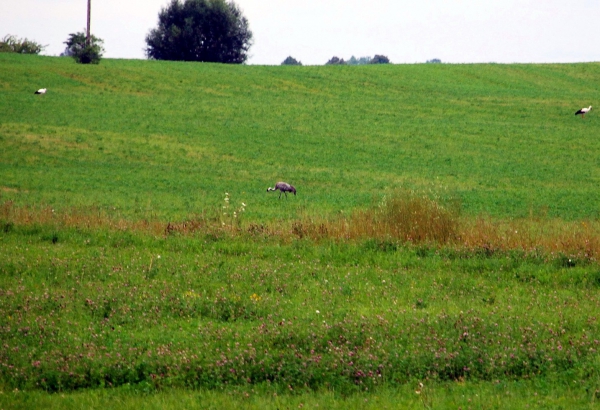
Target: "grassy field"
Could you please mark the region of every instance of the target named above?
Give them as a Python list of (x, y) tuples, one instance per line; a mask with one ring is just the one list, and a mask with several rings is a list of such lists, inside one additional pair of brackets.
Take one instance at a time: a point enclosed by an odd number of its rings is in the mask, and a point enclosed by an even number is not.
[(2, 379), (9, 396), (14, 389), (28, 391), (41, 389), (53, 392), (128, 386), (141, 393), (170, 388), (209, 389), (238, 397), (255, 389), (263, 395), (296, 395), (326, 389), (343, 397), (399, 386), (418, 388), (420, 382), (444, 396), (449, 383), (484, 382), (482, 390), (495, 394), (494, 382), (512, 385), (516, 381), (556, 384), (567, 394), (566, 402), (594, 403), (600, 390), (600, 364), (597, 353), (600, 335), (598, 325), (600, 272), (595, 262), (573, 262), (520, 253), (474, 254), (422, 247), (382, 247), (373, 242), (345, 243), (295, 240), (291, 242), (260, 236), (174, 236), (159, 238), (127, 232), (56, 230), (15, 226), (2, 236), (2, 344)]
[(99, 390), (49, 395), (42, 392), (10, 392), (0, 396), (0, 406), (7, 405), (15, 409), (43, 408), (48, 409), (141, 409), (224, 409), (231, 408), (279, 410), (284, 408), (333, 409), (420, 409), (424, 408), (523, 409), (529, 408), (558, 409), (597, 409), (597, 398), (591, 400), (577, 388), (560, 383), (530, 382), (491, 382), (489, 383), (466, 383), (440, 384), (435, 387), (425, 386), (421, 388), (418, 383), (400, 386), (393, 389), (381, 389), (373, 394), (355, 394), (345, 397), (327, 391), (281, 396), (274, 394), (265, 394), (250, 390), (224, 393), (212, 391), (194, 391), (177, 389), (151, 394), (146, 394), (127, 389)]
[[(87, 68), (68, 59), (0, 54), (0, 391), (0, 408), (171, 408), (299, 408), (594, 408), (600, 398), (600, 264), (600, 227), (597, 196), (599, 123), (593, 111), (583, 120), (573, 115), (576, 109), (593, 104), (600, 88), (600, 64), (544, 65), (395, 65), (344, 67), (269, 67), (112, 60)], [(297, 186), (298, 196), (280, 200), (265, 188), (283, 179)], [(49, 88), (45, 96), (32, 95), (40, 86)]]
[[(247, 218), (258, 221), (293, 218), (302, 215), (329, 215), (368, 205), (397, 188), (431, 192), (458, 201), (465, 213), (515, 217), (542, 215), (571, 219), (597, 218), (599, 210), (597, 198), (600, 123), (592, 112), (584, 121), (572, 114), (581, 107), (591, 105), (600, 93), (600, 64), (522, 65), (395, 65), (344, 67), (294, 67), (228, 66), (190, 63), (108, 60), (94, 67), (77, 65), (67, 59), (2, 54), (0, 58), (0, 117), (2, 197), (20, 204), (45, 204), (55, 208), (94, 207), (117, 211), (129, 219), (156, 216), (162, 219), (181, 219), (219, 205), (227, 191), (235, 203), (247, 203)], [(278, 203), (264, 191), (280, 179), (296, 185), (299, 195), (294, 202)], [(43, 86), (49, 90), (45, 96), (33, 96), (33, 90)]]

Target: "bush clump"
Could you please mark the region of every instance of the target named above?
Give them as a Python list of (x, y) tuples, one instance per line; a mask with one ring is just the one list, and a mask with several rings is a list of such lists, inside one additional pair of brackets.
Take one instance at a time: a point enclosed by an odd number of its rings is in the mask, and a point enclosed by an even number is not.
[(389, 64), (390, 62), (389, 58), (387, 56), (381, 55), (375, 55), (371, 61), (370, 60), (370, 64)]
[(77, 63), (86, 64), (99, 64), (101, 57), (105, 50), (102, 45), (103, 44), (103, 40), (95, 36), (91, 35), (88, 42), (85, 32), (78, 32), (76, 33), (71, 33), (68, 39), (64, 43), (67, 47), (65, 54), (73, 57)]
[(340, 58), (336, 56), (334, 56), (325, 64), (328, 65), (345, 65), (346, 63), (343, 58)]
[(23, 54), (39, 54), (46, 47), (34, 41), (30, 40), (26, 38), (20, 39), (15, 36), (9, 34), (0, 40), (0, 52), (7, 52)]
[(291, 65), (302, 66), (302, 63), (291, 56), (289, 56), (280, 64), (283, 65)]

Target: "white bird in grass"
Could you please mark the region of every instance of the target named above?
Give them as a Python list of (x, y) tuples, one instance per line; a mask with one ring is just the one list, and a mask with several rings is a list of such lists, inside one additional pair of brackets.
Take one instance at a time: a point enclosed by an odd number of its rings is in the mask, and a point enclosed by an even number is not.
[(589, 112), (592, 108), (591, 104), (588, 108), (582, 108), (575, 113), (575, 115), (581, 115), (583, 119), (585, 115), (585, 114)]
[(274, 188), (269, 187), (266, 192), (279, 190), (280, 191), (279, 198), (281, 198), (281, 194), (284, 193), (287, 199), (287, 192), (290, 192), (296, 195), (296, 188), (291, 185), (285, 182), (277, 182), (277, 183)]
[(33, 94), (45, 94), (47, 90), (46, 88), (41, 88), (43, 89), (39, 89)]

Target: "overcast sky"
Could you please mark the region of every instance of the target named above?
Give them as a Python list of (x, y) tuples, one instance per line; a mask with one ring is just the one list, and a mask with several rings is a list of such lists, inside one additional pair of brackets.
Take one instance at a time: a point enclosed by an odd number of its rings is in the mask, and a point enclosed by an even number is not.
[[(322, 65), (334, 55), (344, 59), (385, 54), (394, 63), (416, 63), (435, 58), (451, 63), (490, 62), (504, 63), (519, 62), (577, 62), (600, 61), (600, 0), (347, 0), (237, 0), (255, 35), (248, 64), (278, 65), (290, 55), (306, 64)], [(58, 55), (64, 50), (64, 42), (70, 33), (83, 30), (86, 25), (87, 0), (0, 0), (0, 37), (10, 34), (48, 45), (43, 54)], [(92, 33), (105, 40), (106, 58), (144, 58), (145, 37), (151, 28), (156, 27), (159, 10), (168, 4), (170, 0), (92, 0)]]

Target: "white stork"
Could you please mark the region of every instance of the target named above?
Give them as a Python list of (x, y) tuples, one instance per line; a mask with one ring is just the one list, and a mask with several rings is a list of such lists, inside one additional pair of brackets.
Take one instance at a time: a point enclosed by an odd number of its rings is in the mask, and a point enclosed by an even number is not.
[(583, 119), (585, 115), (585, 114), (589, 112), (592, 108), (591, 104), (588, 108), (582, 108), (575, 113), (575, 115), (581, 115)]
[(47, 90), (46, 88), (41, 88), (43, 89), (39, 89), (33, 94), (45, 94)]

